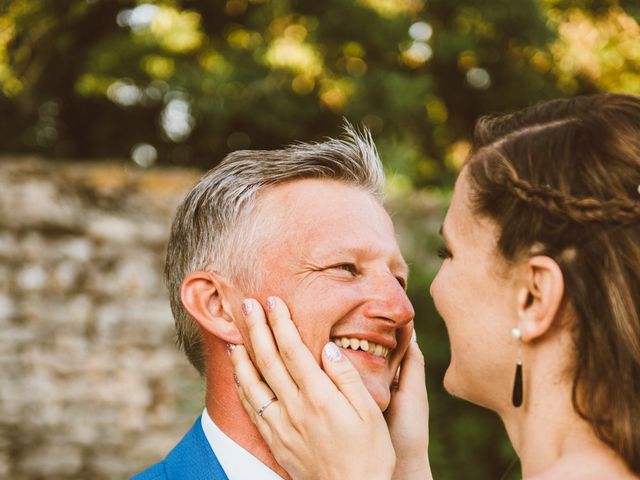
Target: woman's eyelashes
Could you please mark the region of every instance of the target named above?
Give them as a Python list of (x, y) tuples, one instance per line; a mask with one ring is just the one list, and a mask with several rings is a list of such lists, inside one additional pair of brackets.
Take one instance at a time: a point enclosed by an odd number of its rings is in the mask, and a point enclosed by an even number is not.
[(446, 247), (443, 246), (437, 249), (437, 255), (440, 259), (444, 260), (452, 258), (452, 254), (450, 250)]

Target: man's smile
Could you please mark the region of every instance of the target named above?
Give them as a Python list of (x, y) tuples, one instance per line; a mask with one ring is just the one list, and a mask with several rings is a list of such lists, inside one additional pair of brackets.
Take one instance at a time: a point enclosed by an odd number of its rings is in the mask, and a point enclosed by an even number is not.
[(386, 358), (389, 354), (390, 348), (366, 339), (360, 339), (352, 337), (339, 337), (331, 339), (335, 344), (342, 348), (366, 352), (378, 357)]

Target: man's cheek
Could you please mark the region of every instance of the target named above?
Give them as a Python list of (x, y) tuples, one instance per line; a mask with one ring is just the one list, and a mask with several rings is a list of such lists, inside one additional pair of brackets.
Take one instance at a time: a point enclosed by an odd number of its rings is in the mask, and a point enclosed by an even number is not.
[[(311, 352), (317, 362), (321, 362), (321, 353), (324, 346), (330, 339), (330, 327), (324, 324), (321, 320), (324, 316), (323, 312), (313, 312), (315, 315), (309, 315), (302, 317), (296, 316), (294, 322), (301, 337), (302, 341)], [(320, 313), (320, 315), (315, 314)]]
[(301, 337), (303, 342), (310, 351), (318, 363), (322, 362), (321, 361), (321, 352), (324, 345), (328, 340), (328, 334), (318, 333), (312, 330), (309, 330), (298, 327)]

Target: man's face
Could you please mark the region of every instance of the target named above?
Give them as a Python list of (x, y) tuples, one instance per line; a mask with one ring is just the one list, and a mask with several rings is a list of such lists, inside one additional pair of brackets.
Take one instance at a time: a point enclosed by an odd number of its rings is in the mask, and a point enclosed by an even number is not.
[(319, 361), (323, 345), (330, 340), (335, 341), (359, 371), (369, 391), (382, 410), (387, 408), (390, 398), (390, 385), (411, 338), (414, 312), (405, 291), (407, 268), (398, 247), (392, 222), (383, 207), (369, 194), (355, 187), (334, 181), (310, 179), (287, 183), (271, 188), (259, 196), (258, 214), (267, 222), (267, 239), (258, 256), (258, 290), (252, 294), (262, 302), (270, 295), (279, 296), (286, 302), (303, 340)]

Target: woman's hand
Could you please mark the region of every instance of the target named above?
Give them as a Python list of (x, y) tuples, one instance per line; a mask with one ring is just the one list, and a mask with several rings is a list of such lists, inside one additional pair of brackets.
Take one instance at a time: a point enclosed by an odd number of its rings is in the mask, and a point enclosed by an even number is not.
[(428, 445), (429, 435), (428, 425), (429, 409), (426, 385), (424, 359), (416, 341), (414, 332), (413, 339), (402, 362), (397, 388), (392, 390), (391, 402), (385, 413), (397, 459), (393, 480), (421, 480), (432, 479), (428, 455)]
[[(322, 364), (325, 374), (302, 341), (285, 304), (278, 298), (270, 296), (268, 318), (275, 337), (275, 342), (259, 302), (247, 299), (243, 308), (257, 365), (265, 381), (261, 377), (251, 361), (244, 347), (238, 346), (232, 350), (231, 355), (238, 384), (238, 392), (245, 408), (265, 440), (277, 461), (295, 479), (391, 479), (395, 468), (395, 454), (386, 422), (379, 408), (365, 387), (358, 372), (335, 344), (329, 342), (322, 351)], [(402, 394), (397, 403), (403, 405)]]

